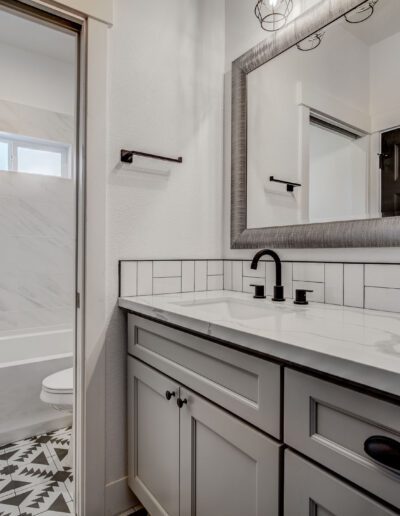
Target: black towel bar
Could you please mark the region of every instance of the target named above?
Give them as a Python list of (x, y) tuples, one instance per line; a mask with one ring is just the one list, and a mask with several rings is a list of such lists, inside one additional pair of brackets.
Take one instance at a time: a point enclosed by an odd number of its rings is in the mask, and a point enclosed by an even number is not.
[(288, 193), (289, 192), (293, 192), (295, 187), (301, 187), (302, 185), (298, 183), (290, 182), (282, 180), (275, 179), (274, 176), (270, 176), (270, 181), (273, 182), (281, 183), (286, 185)]
[(136, 156), (148, 158), (160, 160), (177, 163), (183, 163), (183, 157), (175, 158), (171, 158), (163, 156), (152, 154), (136, 151), (130, 151), (122, 149), (121, 152), (121, 162), (128, 163), (133, 163), (133, 156)]

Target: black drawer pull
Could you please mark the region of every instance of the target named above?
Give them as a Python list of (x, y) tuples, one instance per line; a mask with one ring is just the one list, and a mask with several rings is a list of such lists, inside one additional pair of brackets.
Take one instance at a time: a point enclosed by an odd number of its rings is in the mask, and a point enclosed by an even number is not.
[(387, 467), (400, 472), (400, 442), (384, 436), (372, 436), (365, 441), (364, 446), (364, 450), (369, 457)]
[(167, 400), (170, 401), (172, 397), (175, 397), (175, 392), (166, 391), (166, 394), (165, 395)]

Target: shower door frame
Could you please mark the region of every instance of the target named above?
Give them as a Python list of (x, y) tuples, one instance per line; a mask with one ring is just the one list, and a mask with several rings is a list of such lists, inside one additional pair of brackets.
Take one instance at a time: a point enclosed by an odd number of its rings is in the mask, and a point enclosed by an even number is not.
[(74, 514), (81, 516), (85, 515), (85, 505), (84, 474), (85, 461), (84, 446), (85, 434), (84, 429), (86, 392), (85, 385), (85, 347), (84, 343), (85, 327), (85, 278), (86, 216), (86, 125), (87, 85), (87, 19), (66, 9), (50, 4), (45, 0), (0, 0), (0, 7), (16, 15), (24, 16), (33, 21), (76, 34), (77, 39), (76, 84), (75, 160), (74, 164), (75, 174), (74, 180), (75, 204), (75, 276), (76, 282), (74, 362), (74, 395), (73, 428), (74, 455), (73, 459), (74, 491)]

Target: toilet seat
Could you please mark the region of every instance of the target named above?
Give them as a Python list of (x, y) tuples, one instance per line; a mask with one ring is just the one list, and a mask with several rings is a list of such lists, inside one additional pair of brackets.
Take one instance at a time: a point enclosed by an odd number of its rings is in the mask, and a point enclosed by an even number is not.
[(43, 402), (56, 406), (68, 406), (72, 407), (73, 403), (73, 368), (63, 370), (53, 374), (45, 378), (42, 383), (42, 389), (40, 397)]

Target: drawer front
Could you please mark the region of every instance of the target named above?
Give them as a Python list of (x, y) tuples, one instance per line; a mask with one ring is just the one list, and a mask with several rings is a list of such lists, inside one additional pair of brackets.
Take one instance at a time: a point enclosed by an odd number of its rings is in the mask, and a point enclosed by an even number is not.
[(285, 443), (395, 506), (400, 508), (400, 474), (372, 460), (364, 451), (364, 443), (371, 436), (385, 436), (400, 442), (400, 406), (395, 405), (310, 376), (286, 368), (285, 373), (285, 391), (284, 436)]
[(284, 516), (392, 516), (396, 514), (357, 490), (298, 456), (290, 451), (285, 451)]
[(280, 380), (281, 370), (280, 366), (245, 354), (209, 341), (130, 314), (128, 314), (128, 350), (130, 354), (140, 359), (216, 403), (275, 437), (280, 438)]

